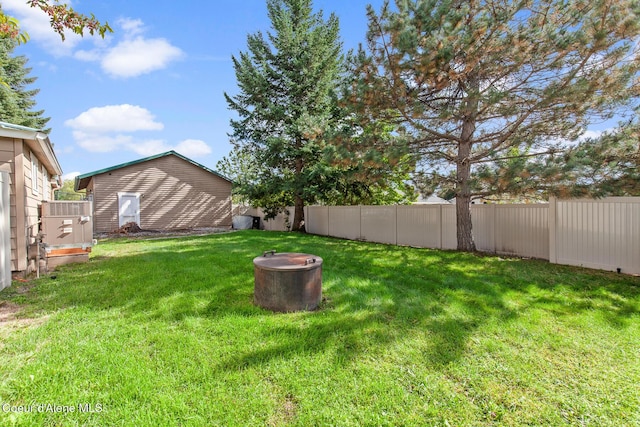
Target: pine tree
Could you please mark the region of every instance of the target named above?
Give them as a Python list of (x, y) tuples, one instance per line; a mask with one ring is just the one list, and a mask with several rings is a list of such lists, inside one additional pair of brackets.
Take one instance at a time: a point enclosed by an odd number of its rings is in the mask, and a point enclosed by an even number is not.
[[(395, 123), (398, 134), (406, 135), (415, 156), (420, 160), (426, 183), (433, 187), (448, 187), (456, 198), (458, 250), (474, 251), (470, 205), (471, 198), (487, 189), (478, 187), (483, 166), (509, 161), (512, 171), (518, 158), (542, 156), (558, 150), (557, 141), (576, 139), (592, 120), (610, 117), (615, 108), (621, 106), (638, 89), (640, 14), (636, 0), (526, 0), (515, 2), (508, 0), (407, 0), (397, 2), (393, 12), (386, 3), (379, 14), (369, 7), (368, 52), (360, 52), (359, 78), (353, 85), (361, 116)], [(507, 188), (513, 177), (501, 175), (502, 188)], [(522, 175), (521, 179), (536, 180)]]
[(304, 206), (318, 196), (313, 184), (313, 170), (321, 158), (328, 132), (335, 120), (336, 97), (334, 91), (340, 75), (342, 60), (338, 18), (332, 14), (326, 22), (321, 11), (313, 14), (311, 0), (267, 0), (267, 8), (273, 31), (265, 36), (260, 32), (248, 36), (248, 51), (232, 58), (240, 92), (234, 96), (225, 95), (230, 108), (238, 113), (239, 119), (231, 120), (232, 142), (237, 150), (251, 153), (255, 165), (259, 166), (253, 185), (245, 187), (248, 198), (265, 208), (272, 214), (290, 204), (295, 206), (292, 230), (304, 231)]
[(32, 68), (26, 67), (28, 61), (25, 56), (12, 56), (17, 41), (6, 37), (0, 37), (0, 81), (5, 82), (0, 87), (0, 120), (6, 122), (29, 127), (49, 132), (49, 129), (44, 129), (50, 118), (43, 117), (44, 110), (33, 110), (36, 104), (35, 96), (39, 93), (39, 89), (28, 89), (33, 84), (37, 78), (28, 76)]

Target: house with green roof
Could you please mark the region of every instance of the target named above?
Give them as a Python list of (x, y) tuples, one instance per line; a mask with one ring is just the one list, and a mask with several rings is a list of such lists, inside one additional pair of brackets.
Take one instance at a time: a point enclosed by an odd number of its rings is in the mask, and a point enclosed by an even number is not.
[(93, 215), (94, 233), (106, 233), (113, 232), (128, 223), (135, 222), (141, 229), (157, 231), (202, 228), (231, 228), (232, 205), (231, 198), (232, 181), (220, 174), (174, 151), (163, 153), (76, 176), (75, 191), (86, 190), (88, 199), (93, 202)]

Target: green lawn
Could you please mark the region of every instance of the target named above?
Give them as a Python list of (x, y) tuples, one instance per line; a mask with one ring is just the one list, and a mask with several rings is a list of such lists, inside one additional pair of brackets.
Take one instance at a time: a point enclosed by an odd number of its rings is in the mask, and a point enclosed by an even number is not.
[[(190, 426), (379, 425), (408, 426), (549, 425), (640, 426), (640, 278), (549, 264), (541, 261), (512, 259), (354, 242), (295, 234), (246, 231), (208, 236), (155, 240), (112, 240), (95, 246), (90, 263), (61, 267), (55, 280), (48, 277), (25, 284), (19, 283), (0, 293), (0, 310), (22, 310), (0, 322), (0, 425)], [(316, 312), (275, 314), (253, 306), (253, 258), (269, 248), (284, 252), (307, 252), (323, 257), (323, 304)]]

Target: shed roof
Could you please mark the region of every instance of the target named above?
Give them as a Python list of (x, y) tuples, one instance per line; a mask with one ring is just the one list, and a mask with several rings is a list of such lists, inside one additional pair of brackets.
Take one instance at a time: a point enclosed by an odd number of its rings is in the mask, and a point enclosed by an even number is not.
[(92, 177), (126, 167), (138, 164), (163, 157), (173, 155), (186, 161), (214, 175), (230, 182), (232, 182), (230, 179), (213, 170), (190, 159), (180, 154), (173, 150), (129, 162), (102, 169), (89, 173), (78, 175), (75, 179), (75, 191), (85, 189), (88, 185)]
[(0, 121), (0, 136), (10, 138), (23, 139), (34, 153), (35, 152), (49, 171), (53, 172), (53, 175), (58, 175), (58, 181), (62, 173), (62, 169), (55, 154), (52, 144), (47, 134), (37, 129)]

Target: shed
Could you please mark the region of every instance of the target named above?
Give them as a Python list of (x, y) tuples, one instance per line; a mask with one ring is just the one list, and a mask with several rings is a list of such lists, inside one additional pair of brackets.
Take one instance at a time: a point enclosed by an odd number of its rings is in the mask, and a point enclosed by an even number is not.
[[(29, 256), (29, 249), (34, 243), (39, 231), (39, 207), (43, 201), (54, 200), (54, 189), (60, 187), (62, 170), (54, 152), (53, 146), (47, 134), (35, 129), (3, 122), (0, 122), (0, 183), (0, 256), (0, 269), (5, 279), (7, 274), (7, 262), (11, 272), (28, 273), (36, 269), (35, 259)], [(4, 279), (0, 283), (0, 288), (10, 285), (10, 278), (8, 284)]]
[(94, 233), (105, 233), (112, 232), (127, 223), (135, 221), (141, 229), (154, 230), (169, 230), (214, 227), (231, 228), (231, 196), (232, 182), (220, 174), (174, 151), (167, 152), (77, 176), (75, 182), (75, 191), (86, 189), (88, 198), (93, 201)]

